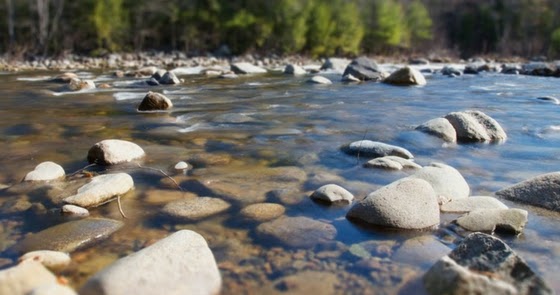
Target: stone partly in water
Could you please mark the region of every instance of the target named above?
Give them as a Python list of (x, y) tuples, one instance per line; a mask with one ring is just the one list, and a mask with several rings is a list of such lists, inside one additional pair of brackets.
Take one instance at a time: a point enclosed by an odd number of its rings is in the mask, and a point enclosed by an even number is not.
[(293, 64), (288, 64), (284, 69), (283, 73), (285, 74), (297, 76), (301, 75), (305, 75), (306, 73), (305, 69), (297, 65)]
[(514, 201), (540, 207), (558, 212), (560, 212), (560, 172), (553, 172), (551, 173), (543, 174), (508, 187), (496, 192), (497, 196), (513, 201)]
[(283, 215), (285, 211), (285, 207), (279, 204), (271, 203), (258, 203), (252, 204), (247, 206), (240, 211), (240, 213), (244, 218), (255, 221), (260, 222), (269, 221), (277, 218)]
[(0, 271), (0, 294), (5, 295), (27, 295), (36, 288), (44, 285), (57, 284), (57, 278), (39, 262), (35, 261), (25, 261), (10, 268)]
[(330, 224), (304, 217), (282, 217), (269, 222), (263, 223), (258, 226), (256, 230), (257, 235), (266, 240), (282, 244), (290, 247), (301, 248), (311, 248), (318, 244), (333, 240), (337, 233), (336, 228)]
[(355, 77), (351, 74), (347, 74), (343, 76), (342, 75), (341, 81), (343, 82), (350, 83), (357, 82), (361, 82), (361, 80)]
[(73, 215), (76, 216), (82, 216), (84, 217), (89, 216), (89, 211), (86, 209), (82, 207), (76, 206), (77, 205), (65, 204), (67, 205), (63, 205), (61, 210), (63, 214)]
[(379, 81), (383, 78), (383, 74), (381, 72), (378, 65), (373, 61), (366, 57), (358, 57), (351, 62), (346, 68), (342, 76), (351, 75), (362, 81), (367, 80)]
[(236, 74), (258, 74), (267, 73), (266, 69), (256, 66), (246, 62), (239, 62), (241, 63), (237, 63), (231, 64), (231, 70)]
[(457, 134), (457, 141), (466, 143), (475, 142), (490, 142), (497, 143), (505, 141), (507, 139), (507, 135), (499, 123), (489, 116), (482, 112), (478, 111), (466, 111), (462, 112), (452, 112), (445, 116), (445, 117), (453, 126)]
[(78, 75), (74, 73), (70, 72), (66, 72), (66, 73), (61, 74), (50, 80), (51, 82), (58, 83), (68, 83), (73, 79), (79, 79)]
[(128, 192), (134, 187), (134, 183), (132, 177), (125, 173), (117, 173), (113, 174), (109, 174), (93, 177), (89, 183), (79, 188), (76, 194), (63, 199), (65, 203), (74, 205), (86, 208), (91, 207), (95, 207), (105, 203), (115, 196), (122, 195)]
[(329, 79), (325, 77), (317, 75), (316, 75), (307, 81), (310, 83), (315, 84), (329, 85), (332, 84), (332, 81)]
[(472, 231), (489, 232), (491, 233), (495, 231), (517, 234), (522, 232), (528, 220), (528, 213), (526, 210), (518, 209), (477, 209), (460, 217), (456, 220), (457, 224), (467, 230)]
[(87, 158), (89, 163), (94, 163), (100, 165), (111, 165), (133, 161), (145, 157), (145, 152), (141, 147), (134, 143), (128, 141), (113, 139), (108, 139), (97, 143), (89, 150)]
[(382, 82), (390, 84), (407, 86), (412, 85), (426, 85), (426, 81), (424, 76), (417, 70), (413, 68), (409, 67), (404, 67), (394, 72)]
[(32, 290), (31, 292), (26, 294), (27, 295), (77, 295), (77, 294), (74, 290), (67, 286), (61, 285), (57, 283), (54, 284), (42, 285)]
[(341, 148), (345, 153), (352, 155), (358, 155), (366, 157), (373, 157), (396, 156), (401, 157), (407, 159), (412, 159), (414, 156), (407, 150), (403, 148), (397, 146), (391, 145), (385, 143), (368, 140), (360, 140), (346, 145)]
[(69, 83), (65, 88), (69, 91), (79, 91), (95, 89), (96, 87), (95, 83), (91, 80), (82, 80), (75, 78), (76, 79), (71, 79)]
[(441, 69), (442, 76), (443, 75), (444, 75), (452, 77), (460, 76), (463, 74), (462, 71), (451, 66), (446, 66)]
[(344, 188), (338, 185), (334, 184), (328, 184), (321, 187), (314, 191), (311, 195), (311, 199), (330, 204), (343, 202), (344, 203), (351, 203), (354, 198), (353, 194), (348, 191)]
[(48, 162), (43, 162), (36, 166), (34, 170), (30, 172), (25, 176), (24, 181), (47, 181), (60, 179), (65, 177), (65, 172), (63, 168), (59, 165), (53, 162), (47, 161)]
[(22, 241), (15, 246), (15, 250), (20, 253), (25, 253), (37, 250), (48, 250), (66, 252), (72, 252), (77, 249), (86, 247), (98, 241), (105, 239), (118, 230), (123, 226), (123, 222), (114, 220), (101, 218), (89, 218), (75, 221), (71, 221), (48, 228), (40, 232), (26, 236)]
[(146, 248), (118, 260), (89, 279), (78, 292), (83, 295), (118, 295), (133, 294), (138, 295), (161, 294), (189, 294), (214, 295), (220, 292), (222, 282), (220, 273), (213, 254), (204, 238), (196, 232), (182, 229)]
[(415, 128), (417, 130), (436, 136), (444, 140), (444, 141), (453, 143), (457, 141), (457, 134), (452, 124), (445, 118), (435, 118), (424, 123)]
[(353, 206), (347, 214), (347, 218), (360, 220), (373, 225), (404, 229), (419, 229), (430, 228), (440, 223), (440, 215), (438, 203), (435, 192), (431, 185), (425, 180), (413, 178), (404, 178), (379, 189), (369, 195), (363, 200)]
[(164, 95), (159, 93), (149, 91), (145, 96), (140, 104), (137, 109), (139, 111), (148, 111), (165, 110), (169, 109), (173, 107), (171, 100)]
[(429, 294), (554, 294), (541, 277), (537, 276), (527, 263), (502, 241), (492, 236), (481, 233), (473, 233), (468, 236), (448, 255), (439, 260), (423, 277), (424, 284)]
[(452, 167), (441, 163), (433, 163), (428, 166), (426, 166), (419, 170), (414, 174), (409, 177), (413, 178), (417, 178), (425, 180), (432, 186), (438, 198), (438, 202), (442, 204), (457, 199), (467, 198), (470, 193), (470, 187), (459, 171)]
[(392, 170), (401, 170), (405, 168), (419, 169), (423, 168), (421, 166), (415, 163), (411, 160), (396, 156), (384, 156), (386, 157), (376, 158), (371, 160), (362, 165), (367, 168), (378, 168)]
[(63, 269), (68, 266), (71, 262), (71, 258), (70, 258), (69, 254), (62, 252), (46, 250), (37, 250), (39, 251), (34, 251), (26, 253), (19, 258), (19, 262), (27, 261), (30, 260), (39, 262), (49, 269), (55, 271), (59, 271)]
[(473, 196), (466, 198), (456, 199), (447, 203), (441, 205), (440, 208), (441, 212), (448, 213), (467, 213), (475, 210), (482, 209), (508, 209), (508, 207), (496, 198), (485, 196)]
[(181, 82), (173, 72), (167, 71), (169, 72), (165, 72), (165, 73), (158, 81), (160, 84), (165, 85), (180, 84)]
[(163, 213), (174, 218), (190, 221), (194, 221), (206, 218), (213, 215), (223, 212), (229, 209), (231, 205), (227, 202), (219, 198), (203, 197), (198, 198), (177, 200), (166, 205), (162, 210)]

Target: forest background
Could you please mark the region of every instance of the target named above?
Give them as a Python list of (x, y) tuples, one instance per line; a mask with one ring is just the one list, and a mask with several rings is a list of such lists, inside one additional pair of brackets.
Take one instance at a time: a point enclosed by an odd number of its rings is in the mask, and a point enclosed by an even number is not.
[(249, 53), (286, 55), (299, 54), (315, 57), (340, 56), (354, 56), (360, 54), (391, 55), (415, 55), (436, 52), (450, 52), (463, 58), (479, 55), (490, 55), (530, 57), (535, 56), (560, 57), (560, 1), (555, 0), (158, 0), (3, 0), (0, 6), (0, 32), (0, 52), (13, 58), (25, 58), (41, 56), (59, 56), (70, 53), (99, 56), (112, 52), (166, 51), (182, 51), (192, 56), (213, 53), (224, 55), (240, 55)]

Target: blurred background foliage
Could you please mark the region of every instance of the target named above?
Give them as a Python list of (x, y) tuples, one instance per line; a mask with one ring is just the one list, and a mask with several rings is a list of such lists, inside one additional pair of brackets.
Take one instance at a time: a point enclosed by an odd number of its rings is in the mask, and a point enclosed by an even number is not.
[(0, 51), (15, 56), (48, 56), (72, 53), (99, 55), (111, 52), (128, 52), (154, 50), (161, 51), (179, 50), (194, 56), (217, 52), (223, 55), (238, 55), (250, 53), (287, 55), (292, 54), (303, 54), (315, 57), (334, 56), (354, 56), (360, 54), (425, 54), (445, 50), (467, 57), (480, 54), (529, 56), (544, 55), (553, 58), (560, 57), (560, 1), (556, 0), (266, 0), (17, 0), (3, 0), (0, 4), (0, 29)]

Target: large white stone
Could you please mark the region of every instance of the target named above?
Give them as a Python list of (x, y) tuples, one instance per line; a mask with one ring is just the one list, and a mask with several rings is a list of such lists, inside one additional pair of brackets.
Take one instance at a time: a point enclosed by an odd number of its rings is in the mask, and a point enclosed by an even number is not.
[(43, 162), (36, 166), (34, 170), (30, 172), (25, 176), (24, 181), (45, 181), (56, 180), (64, 177), (65, 173), (64, 169), (59, 165), (55, 163), (50, 161), (45, 161), (47, 162)]
[(453, 126), (457, 134), (457, 140), (460, 142), (502, 142), (507, 139), (507, 135), (499, 123), (489, 116), (480, 111), (466, 111), (462, 112), (453, 112), (445, 116), (445, 117)]
[(87, 184), (78, 189), (77, 194), (68, 197), (64, 199), (64, 202), (86, 208), (99, 206), (115, 196), (124, 194), (129, 191), (134, 187), (134, 183), (132, 177), (125, 173), (117, 173), (115, 174), (109, 174), (97, 176), (95, 177)]
[(111, 165), (128, 162), (145, 157), (145, 152), (141, 147), (134, 143), (128, 141), (113, 139), (108, 139), (97, 143), (89, 150), (87, 158), (89, 163), (95, 163), (101, 165)]
[(52, 284), (56, 283), (56, 277), (39, 262), (35, 261), (25, 261), (15, 266), (1, 271), (0, 272), (0, 294), (5, 295), (26, 295), (38, 286)]

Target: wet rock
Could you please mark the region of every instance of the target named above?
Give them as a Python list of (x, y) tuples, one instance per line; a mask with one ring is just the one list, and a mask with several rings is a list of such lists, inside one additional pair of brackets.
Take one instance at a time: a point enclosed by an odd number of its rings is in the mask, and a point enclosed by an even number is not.
[(426, 81), (424, 76), (417, 70), (413, 68), (408, 67), (404, 67), (392, 73), (390, 76), (382, 81), (389, 84), (409, 86), (410, 85), (426, 85)]
[(224, 79), (236, 79), (240, 77), (237, 74), (233, 73), (224, 73), (219, 76), (219, 78)]
[(78, 292), (83, 295), (124, 294), (146, 295), (151, 294), (206, 294), (211, 295), (220, 293), (222, 281), (215, 259), (205, 239), (195, 231), (181, 230), (146, 248), (118, 260), (89, 279)]
[(538, 100), (546, 101), (550, 102), (554, 104), (560, 104), (560, 100), (558, 98), (550, 96), (545, 96), (541, 97), (537, 97)]
[(485, 196), (474, 196), (466, 198), (456, 199), (449, 202), (441, 205), (440, 208), (441, 212), (448, 213), (467, 213), (475, 210), (482, 209), (508, 209), (508, 207), (496, 198)]
[(151, 75), (151, 79), (152, 78), (159, 82), (162, 78), (167, 72), (166, 70), (162, 69), (158, 69), (155, 73)]
[(410, 160), (401, 157), (395, 156), (384, 156), (386, 157), (377, 158), (367, 161), (363, 166), (367, 168), (378, 168), (392, 170), (401, 170), (407, 168), (417, 169), (421, 169), (422, 167)]
[(171, 100), (164, 95), (159, 93), (149, 91), (145, 96), (140, 104), (137, 109), (139, 111), (146, 111), (165, 110), (173, 107)]
[(334, 184), (328, 184), (319, 188), (312, 193), (310, 197), (315, 200), (331, 204), (339, 202), (347, 203), (351, 203), (354, 198), (353, 194), (348, 191), (344, 188), (338, 185)]
[(62, 252), (46, 250), (39, 250), (26, 253), (19, 258), (19, 263), (30, 260), (35, 261), (40, 263), (47, 268), (53, 271), (59, 271), (67, 267), (71, 263), (71, 259), (69, 254)]
[(144, 67), (137, 70), (132, 73), (132, 76), (151, 76), (155, 74), (159, 69), (157, 67), (153, 66), (147, 66), (149, 67)]
[(556, 66), (552, 64), (544, 62), (529, 62), (531, 63), (524, 64), (521, 71), (524, 75), (545, 76), (552, 76), (555, 74), (556, 70)]
[(351, 75), (362, 81), (366, 80), (370, 80), (377, 81), (382, 80), (383, 77), (378, 65), (373, 61), (366, 57), (358, 57), (351, 62), (346, 68), (342, 76)]
[(68, 197), (64, 199), (65, 203), (74, 205), (86, 208), (91, 207), (95, 207), (103, 204), (115, 196), (122, 195), (128, 192), (134, 187), (134, 183), (132, 177), (125, 173), (116, 173), (114, 174), (100, 175), (92, 178), (90, 182), (78, 189), (77, 194)]
[(495, 193), (499, 197), (510, 200), (544, 208), (558, 212), (560, 212), (560, 172), (551, 172), (553, 173), (543, 174), (516, 184), (512, 186), (503, 189)]
[(28, 210), (34, 205), (26, 199), (22, 197), (18, 197), (17, 199), (14, 199), (6, 201), (0, 206), (0, 213), (5, 214), (11, 214), (23, 212)]
[(489, 116), (479, 111), (466, 111), (462, 112), (452, 112), (445, 116), (445, 117), (453, 126), (457, 134), (457, 140), (460, 142), (502, 142), (507, 139), (507, 135), (498, 122)]
[(96, 88), (95, 83), (91, 80), (90, 80), (71, 79), (69, 83), (65, 88), (69, 91), (78, 91), (95, 89)]
[(57, 283), (53, 283), (55, 284), (42, 285), (32, 290), (30, 293), (26, 294), (27, 295), (77, 295), (77, 294), (74, 290), (67, 286), (61, 285)]
[(501, 73), (506, 74), (510, 74), (517, 75), (521, 73), (522, 69), (521, 65), (517, 64), (503, 64), (502, 66)]
[(78, 75), (74, 73), (70, 72), (66, 72), (66, 73), (61, 74), (52, 79), (51, 82), (58, 83), (62, 83), (66, 84), (70, 82), (73, 79), (79, 79)]
[(144, 157), (145, 153), (141, 147), (134, 143), (128, 141), (113, 139), (108, 139), (97, 143), (89, 150), (87, 158), (89, 163), (95, 163), (101, 165), (111, 165), (133, 161)]
[(185, 170), (192, 169), (192, 165), (188, 164), (187, 162), (181, 161), (176, 164), (175, 163), (174, 169), (177, 170), (183, 171)]
[(144, 82), (146, 83), (146, 84), (150, 86), (159, 86), (160, 84), (158, 80), (152, 77)]
[(286, 74), (297, 76), (300, 75), (305, 75), (306, 73), (305, 69), (297, 65), (293, 64), (288, 64), (284, 69), (283, 73)]
[(221, 166), (228, 165), (232, 160), (231, 154), (219, 153), (221, 154), (211, 153), (200, 153), (189, 156), (187, 161), (197, 168), (211, 166)]
[(481, 233), (473, 233), (468, 236), (448, 255), (439, 260), (423, 277), (424, 286), (430, 294), (552, 294), (553, 292), (542, 279), (533, 272), (527, 263), (502, 241), (489, 235)]
[(460, 70), (453, 67), (447, 66), (446, 66), (441, 69), (442, 76), (443, 75), (452, 77), (461, 76), (462, 74), (462, 72)]
[(395, 261), (406, 263), (424, 268), (428, 268), (436, 262), (442, 257), (448, 254), (452, 250), (432, 236), (422, 236), (406, 240), (397, 250), (391, 258)]
[(457, 134), (452, 124), (445, 118), (435, 118), (424, 123), (415, 128), (417, 130), (436, 136), (444, 140), (444, 141), (453, 143), (457, 141)]
[(357, 219), (374, 225), (405, 229), (422, 229), (431, 227), (439, 224), (440, 218), (438, 202), (434, 190), (430, 184), (424, 180), (412, 178), (404, 178), (381, 188), (370, 194), (363, 200), (355, 204), (345, 216), (350, 219)]
[(348, 59), (338, 58), (327, 58), (327, 59), (323, 64), (320, 69), (320, 70), (324, 71), (325, 70), (331, 70), (338, 73), (342, 74), (350, 62)]
[(401, 157), (407, 159), (412, 159), (414, 156), (407, 150), (403, 148), (396, 146), (374, 141), (368, 140), (359, 140), (361, 141), (356, 141), (342, 147), (342, 151), (348, 154), (353, 155), (358, 155), (366, 157), (373, 157), (396, 156)]
[(424, 58), (412, 58), (414, 59), (410, 59), (409, 62), (410, 65), (429, 65), (430, 63), (428, 59)]
[(179, 200), (171, 202), (163, 207), (162, 212), (167, 215), (179, 219), (189, 221), (194, 221), (206, 218), (210, 216), (218, 214), (227, 210), (232, 206), (229, 203), (219, 198), (203, 197), (198, 198)]
[(439, 201), (442, 203), (458, 199), (467, 198), (470, 194), (470, 187), (459, 171), (452, 167), (441, 163), (433, 163), (428, 166), (426, 166), (419, 170), (414, 174), (409, 177), (412, 178), (418, 178), (427, 181), (433, 188)]
[(341, 81), (344, 82), (350, 83), (355, 82), (360, 82), (362, 81), (351, 74), (348, 74), (343, 76), (342, 77)]
[(47, 161), (48, 162), (43, 162), (36, 166), (34, 170), (30, 172), (25, 176), (24, 181), (45, 181), (56, 180), (65, 177), (65, 172), (63, 168), (59, 165), (53, 162)]
[(526, 210), (516, 209), (477, 209), (458, 218), (456, 221), (460, 226), (470, 231), (493, 232), (498, 231), (517, 234), (522, 232), (528, 220), (528, 213)]
[(231, 64), (231, 70), (236, 74), (259, 74), (268, 72), (266, 70), (262, 68), (246, 62), (239, 62), (241, 63), (237, 63)]
[(256, 204), (252, 204), (247, 206), (240, 211), (240, 213), (243, 217), (254, 221), (261, 222), (272, 220), (277, 218), (283, 215), (285, 211), (285, 207), (279, 204), (271, 203), (258, 203)]
[(264, 239), (269, 240), (286, 245), (286, 246), (298, 248), (311, 248), (316, 245), (334, 239), (337, 232), (333, 225), (305, 217), (283, 217), (259, 225), (256, 230), (256, 234)]
[(317, 84), (321, 84), (328, 85), (332, 84), (332, 81), (329, 79), (325, 77), (317, 75), (316, 75), (307, 81), (310, 83)]
[(86, 209), (85, 208), (74, 205), (66, 204), (61, 209), (63, 214), (65, 214), (77, 216), (89, 216), (89, 211)]
[(25, 261), (13, 267), (0, 271), (0, 294), (11, 295), (27, 295), (37, 287), (44, 285), (56, 284), (58, 279), (40, 263), (35, 261)]
[(338, 293), (336, 288), (340, 283), (340, 281), (336, 274), (328, 272), (323, 272), (307, 270), (290, 275), (284, 276), (274, 281), (272, 285), (273, 290), (266, 290), (262, 293), (271, 294), (310, 294), (333, 295)]
[(105, 239), (118, 230), (123, 226), (123, 222), (114, 220), (101, 218), (88, 218), (75, 221), (71, 221), (48, 228), (40, 232), (26, 236), (22, 241), (15, 246), (15, 250), (20, 253), (25, 253), (37, 250), (50, 250), (64, 252), (72, 252), (77, 249), (84, 248), (93, 244), (98, 241)]
[(123, 78), (125, 75), (124, 71), (120, 70), (117, 70), (113, 72), (112, 76), (118, 78)]
[(165, 73), (158, 81), (160, 84), (165, 85), (180, 84), (181, 82), (173, 72), (169, 72), (169, 71)]

